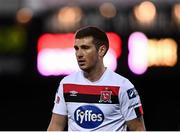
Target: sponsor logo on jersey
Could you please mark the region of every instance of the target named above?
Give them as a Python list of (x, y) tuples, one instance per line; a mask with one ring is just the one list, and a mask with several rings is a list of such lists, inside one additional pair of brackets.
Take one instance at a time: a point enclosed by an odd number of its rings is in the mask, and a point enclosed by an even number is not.
[(101, 91), (100, 99), (99, 102), (101, 103), (102, 102), (106, 102), (111, 103), (112, 102), (111, 99), (112, 91), (109, 91), (108, 87), (107, 89), (106, 87), (104, 91)]
[(103, 113), (98, 107), (90, 105), (83, 105), (85, 106), (81, 106), (76, 109), (74, 113), (74, 118), (76, 123), (83, 128), (90, 129), (98, 127), (102, 123), (104, 119), (104, 115)]
[(127, 92), (129, 99), (135, 98), (138, 94), (138, 93), (135, 88), (130, 88), (132, 89), (127, 90)]

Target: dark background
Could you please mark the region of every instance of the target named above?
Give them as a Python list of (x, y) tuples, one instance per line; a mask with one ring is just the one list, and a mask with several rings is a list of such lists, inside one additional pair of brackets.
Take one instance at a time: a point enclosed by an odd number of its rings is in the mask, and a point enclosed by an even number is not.
[[(51, 109), (52, 111), (55, 93), (60, 81), (64, 76), (49, 76), (47, 77), (40, 75), (37, 69), (37, 41), (40, 35), (47, 32), (52, 32), (44, 28), (44, 22), (49, 14), (53, 13), (55, 9), (47, 10), (40, 14), (34, 16), (28, 24), (19, 24), (15, 19), (14, 14), (6, 15), (0, 15), (0, 30), (4, 27), (10, 27), (16, 25), (18, 25), (25, 29), (27, 36), (25, 49), (21, 53), (7, 52), (0, 52), (0, 60), (6, 60), (6, 58), (11, 58), (16, 57), (21, 59), (24, 66), (19, 72), (5, 72), (1, 69), (0, 76), (0, 130), (46, 130), (48, 126), (51, 116)], [(116, 72), (128, 78), (135, 86), (140, 94), (144, 112), (144, 118), (147, 130), (180, 130), (180, 121), (179, 84), (180, 63), (179, 58), (177, 64), (173, 67), (151, 67), (142, 75), (134, 75), (129, 69), (127, 63), (127, 56), (128, 54), (127, 43), (129, 35), (136, 30), (143, 31), (142, 29), (132, 28), (128, 24), (125, 31), (116, 28), (116, 25), (113, 23), (114, 19), (106, 19), (102, 21), (107, 25), (102, 27), (106, 31), (113, 31), (117, 33), (121, 36), (123, 44), (122, 56), (118, 60), (118, 65)], [(151, 31), (144, 31), (149, 38), (165, 38), (170, 37), (176, 40), (179, 47), (180, 41), (179, 30), (175, 28), (171, 31), (163, 32), (161, 28), (156, 28), (150, 32)], [(87, 13), (92, 13), (96, 8), (95, 4), (86, 9)], [(171, 9), (172, 2), (164, 12), (168, 14), (168, 9)], [(132, 8), (132, 4), (125, 13), (128, 14)], [(179, 48), (178, 49), (178, 58), (179, 56)], [(168, 27), (165, 27), (168, 31)], [(61, 33), (60, 31), (55, 33)], [(61, 8), (62, 5), (58, 7)]]

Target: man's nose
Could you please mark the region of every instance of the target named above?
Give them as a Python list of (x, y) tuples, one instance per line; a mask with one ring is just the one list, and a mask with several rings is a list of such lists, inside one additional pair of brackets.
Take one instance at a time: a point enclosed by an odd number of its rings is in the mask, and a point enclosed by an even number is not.
[(78, 57), (82, 57), (83, 55), (83, 53), (81, 49), (80, 49), (76, 51), (76, 56)]

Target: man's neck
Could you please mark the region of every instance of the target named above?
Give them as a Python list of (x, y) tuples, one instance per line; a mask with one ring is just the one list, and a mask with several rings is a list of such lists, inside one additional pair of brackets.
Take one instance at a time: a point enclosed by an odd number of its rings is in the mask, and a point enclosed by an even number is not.
[(89, 71), (90, 72), (85, 72), (84, 70), (84, 74), (85, 78), (86, 78), (90, 81), (93, 82), (97, 81), (101, 78), (104, 73), (106, 69), (104, 66), (102, 66), (98, 68), (95, 68)]

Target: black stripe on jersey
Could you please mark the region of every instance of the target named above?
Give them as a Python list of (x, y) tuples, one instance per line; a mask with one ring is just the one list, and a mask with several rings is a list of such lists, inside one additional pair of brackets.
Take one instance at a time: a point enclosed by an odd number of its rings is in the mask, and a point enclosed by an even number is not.
[(64, 93), (65, 102), (72, 102), (87, 103), (95, 103), (110, 104), (119, 104), (118, 96), (112, 96), (111, 94), (111, 98), (110, 101), (104, 102), (105, 101), (100, 101), (100, 95), (92, 95), (82, 94), (78, 94), (75, 96), (71, 96), (70, 93)]

